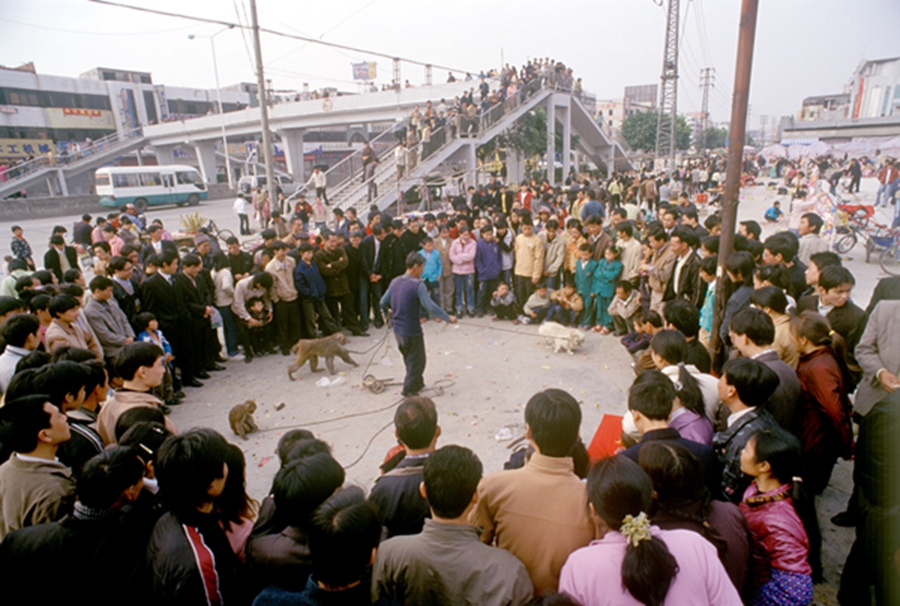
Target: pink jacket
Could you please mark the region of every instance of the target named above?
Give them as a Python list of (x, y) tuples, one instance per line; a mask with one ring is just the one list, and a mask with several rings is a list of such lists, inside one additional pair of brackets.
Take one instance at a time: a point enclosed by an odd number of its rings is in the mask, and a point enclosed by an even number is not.
[[(661, 530), (655, 526), (651, 526), (651, 534), (663, 541), (678, 563), (680, 570), (673, 580), (663, 604), (667, 606), (740, 606), (742, 602), (718, 557), (715, 547), (699, 534), (688, 530)], [(623, 586), (621, 572), (626, 549), (626, 538), (617, 531), (610, 531), (602, 539), (572, 553), (563, 567), (560, 575), (559, 592), (571, 595), (582, 604), (593, 606), (642, 606)]]
[(744, 493), (744, 499), (739, 506), (747, 520), (751, 531), (751, 549), (753, 565), (753, 572), (756, 586), (762, 585), (770, 579), (772, 569), (810, 576), (812, 571), (807, 559), (809, 547), (808, 538), (804, 527), (795, 509), (790, 494), (793, 484), (786, 484), (775, 490), (761, 495), (755, 483), (751, 483)]
[(462, 236), (453, 241), (450, 248), (450, 257), (452, 264), (452, 273), (456, 275), (470, 275), (475, 273), (475, 260), (477, 249), (477, 244), (474, 238), (469, 237), (468, 242), (464, 246)]

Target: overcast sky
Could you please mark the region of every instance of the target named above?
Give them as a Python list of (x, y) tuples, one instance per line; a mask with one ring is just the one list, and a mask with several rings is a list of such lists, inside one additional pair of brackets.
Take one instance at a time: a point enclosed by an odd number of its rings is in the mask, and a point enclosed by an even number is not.
[[(501, 59), (520, 66), (530, 57), (549, 56), (567, 63), (584, 81), (585, 89), (604, 99), (622, 98), (624, 85), (659, 83), (665, 32), (665, 9), (652, 0), (544, 0), (431, 2), (420, 0), (341, 0), (333, 1), (258, 0), (261, 26), (411, 59), (472, 71), (498, 66)], [(14, 66), (33, 60), (39, 74), (74, 76), (99, 66), (151, 72), (155, 83), (213, 88), (215, 84), (209, 40), (200, 37), (218, 33), (223, 27), (142, 13), (80, 0), (0, 0), (0, 64)], [(760, 115), (779, 116), (795, 113), (806, 96), (840, 92), (861, 60), (900, 56), (900, 35), (888, 27), (900, 23), (899, 0), (760, 0), (752, 83), (750, 128), (758, 128)], [(680, 54), (679, 113), (700, 111), (699, 72), (707, 65), (716, 69), (715, 89), (709, 97), (713, 121), (729, 120), (741, 0), (681, 0), (682, 41)], [(300, 89), (304, 82), (355, 91), (350, 63), (377, 60), (379, 85), (391, 80), (391, 60), (264, 34), (262, 44), (266, 72), (276, 89)], [(255, 81), (252, 59), (252, 38), (236, 29), (215, 36), (221, 84)], [(247, 24), (249, 0), (120, 0), (127, 4)], [(424, 67), (403, 63), (402, 77), (417, 85), (424, 81)], [(435, 70), (434, 81), (445, 81), (447, 71)]]

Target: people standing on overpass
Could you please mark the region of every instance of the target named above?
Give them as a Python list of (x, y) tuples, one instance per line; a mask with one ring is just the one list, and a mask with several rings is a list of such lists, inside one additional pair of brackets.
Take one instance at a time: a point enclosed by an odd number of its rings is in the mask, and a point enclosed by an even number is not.
[(313, 185), (316, 190), (316, 197), (321, 198), (325, 204), (328, 204), (327, 193), (326, 194), (327, 181), (325, 173), (321, 171), (321, 167), (315, 166), (313, 172), (306, 184), (306, 187)]

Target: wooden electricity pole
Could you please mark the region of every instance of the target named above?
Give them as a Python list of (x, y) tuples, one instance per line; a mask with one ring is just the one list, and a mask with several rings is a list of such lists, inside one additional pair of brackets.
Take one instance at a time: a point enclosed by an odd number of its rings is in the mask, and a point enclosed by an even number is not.
[(718, 370), (724, 362), (725, 349), (719, 337), (726, 303), (724, 299), (725, 259), (733, 251), (746, 125), (752, 64), (758, 7), (758, 0), (743, 0), (742, 4), (731, 116), (727, 166), (722, 215), (721, 232), (718, 257), (718, 266), (711, 343), (713, 358), (713, 368)]
[(268, 191), (270, 208), (276, 208), (277, 200), (277, 185), (274, 174), (274, 152), (271, 132), (269, 127), (268, 112), (268, 95), (261, 52), (260, 31), (257, 14), (256, 0), (250, 0), (250, 10), (255, 54), (262, 135), (262, 150), (266, 172), (266, 187)]

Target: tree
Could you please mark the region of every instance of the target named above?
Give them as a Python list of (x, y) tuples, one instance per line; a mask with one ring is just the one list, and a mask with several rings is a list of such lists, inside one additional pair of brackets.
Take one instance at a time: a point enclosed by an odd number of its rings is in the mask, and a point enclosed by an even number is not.
[[(701, 142), (706, 142), (702, 145), (704, 149), (713, 149), (725, 147), (725, 142), (728, 137), (728, 131), (723, 128), (717, 128), (713, 127), (707, 129), (701, 136)], [(698, 147), (702, 144), (698, 141)]]
[[(655, 151), (658, 119), (658, 113), (652, 110), (645, 112), (636, 112), (626, 118), (621, 131), (624, 138), (633, 149), (645, 151)], [(682, 150), (687, 149), (691, 143), (691, 129), (684, 117), (679, 115), (676, 120), (676, 148)]]
[[(531, 157), (545, 154), (547, 146), (547, 118), (546, 111), (539, 107), (523, 116), (514, 126), (477, 149), (476, 154), (480, 160), (490, 157), (497, 148), (512, 149), (518, 151), (525, 157)], [(563, 146), (561, 129), (556, 129), (555, 150), (561, 153)], [(573, 135), (570, 140), (570, 145), (572, 149), (578, 146), (579, 139), (578, 135)]]

